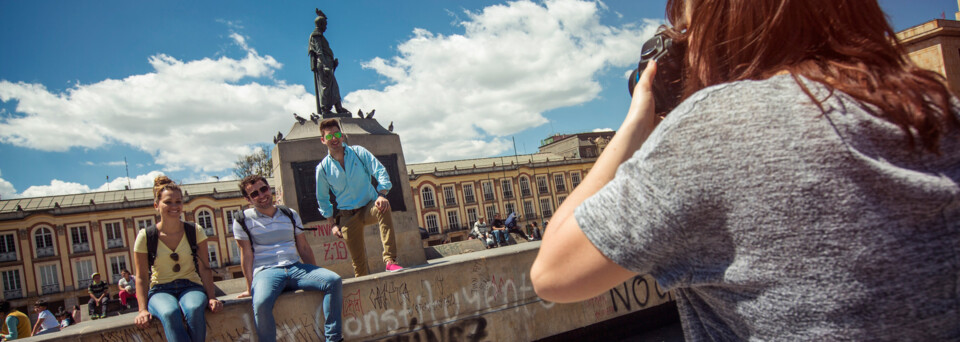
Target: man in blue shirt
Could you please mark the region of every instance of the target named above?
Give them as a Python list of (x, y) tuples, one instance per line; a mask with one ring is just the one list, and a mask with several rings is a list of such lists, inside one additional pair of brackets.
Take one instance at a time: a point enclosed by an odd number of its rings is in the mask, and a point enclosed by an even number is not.
[[(327, 218), (324, 227), (331, 227), (331, 233), (346, 240), (347, 247), (352, 260), (355, 275), (359, 277), (369, 273), (366, 257), (364, 238), (364, 226), (371, 224), (378, 224), (383, 247), (383, 258), (387, 271), (394, 272), (404, 269), (397, 264), (397, 253), (396, 240), (390, 208), (386, 195), (393, 186), (384, 166), (365, 148), (358, 146), (347, 146), (343, 141), (345, 137), (341, 132), (339, 122), (335, 119), (327, 119), (320, 123), (321, 141), (328, 149), (328, 154), (318, 165), (316, 169), (317, 199), (320, 213)], [(329, 195), (331, 190), (336, 198), (338, 213), (336, 219)], [(371, 184), (371, 176), (375, 177), (378, 184), (376, 188)]]

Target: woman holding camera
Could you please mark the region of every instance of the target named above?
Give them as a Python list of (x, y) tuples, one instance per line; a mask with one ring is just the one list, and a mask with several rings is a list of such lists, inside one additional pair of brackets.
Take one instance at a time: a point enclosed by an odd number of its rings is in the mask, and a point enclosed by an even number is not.
[(674, 291), (687, 340), (960, 340), (960, 294), (956, 287), (960, 266), (960, 204), (960, 142), (958, 104), (937, 74), (917, 68), (907, 57), (875, 0), (669, 0), (667, 13), (681, 57), (682, 102), (658, 123), (652, 92), (657, 63), (649, 63), (638, 81), (626, 119), (585, 179), (556, 211), (530, 273), (537, 294), (550, 301), (573, 302), (591, 298), (638, 274), (650, 274), (664, 287)]

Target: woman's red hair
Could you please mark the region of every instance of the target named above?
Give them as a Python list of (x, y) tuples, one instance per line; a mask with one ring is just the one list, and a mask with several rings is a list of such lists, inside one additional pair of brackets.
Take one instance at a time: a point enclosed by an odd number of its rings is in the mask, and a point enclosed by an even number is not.
[[(795, 79), (799, 75), (850, 95), (862, 102), (879, 107), (876, 115), (901, 127), (907, 134), (909, 147), (916, 146), (916, 139), (924, 150), (939, 154), (939, 142), (945, 133), (960, 126), (950, 107), (951, 94), (941, 75), (918, 67), (908, 59), (876, 0), (668, 0), (667, 17), (678, 31), (684, 32), (682, 40), (687, 43), (686, 73), (684, 77), (684, 98), (705, 87), (738, 80), (768, 78), (781, 71), (789, 71)], [(691, 22), (687, 24), (685, 14), (687, 1), (691, 2)], [(822, 102), (804, 88), (816, 104)]]

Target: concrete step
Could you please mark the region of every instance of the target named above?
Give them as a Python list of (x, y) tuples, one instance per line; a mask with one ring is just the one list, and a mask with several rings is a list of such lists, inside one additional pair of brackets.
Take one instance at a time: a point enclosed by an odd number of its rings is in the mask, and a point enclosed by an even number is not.
[[(539, 242), (532, 242), (429, 260), (428, 264), (408, 268), (403, 272), (378, 274), (343, 280), (343, 332), (348, 341), (385, 340), (435, 340), (533, 341), (664, 304), (672, 300), (672, 295), (661, 290), (652, 279), (646, 276), (638, 276), (599, 296), (580, 303), (557, 304), (544, 301), (535, 295), (527, 274), (539, 248)], [(294, 292), (280, 296), (274, 309), (278, 341), (322, 340), (322, 294), (314, 292)], [(93, 321), (86, 321), (57, 333), (37, 337), (38, 341), (54, 340), (81, 341), (164, 341), (162, 327), (155, 319), (147, 330), (133, 326), (134, 312)], [(233, 294), (220, 297), (227, 302), (225, 310), (217, 314), (207, 313), (207, 341), (251, 341), (255, 333), (250, 299), (239, 299)]]

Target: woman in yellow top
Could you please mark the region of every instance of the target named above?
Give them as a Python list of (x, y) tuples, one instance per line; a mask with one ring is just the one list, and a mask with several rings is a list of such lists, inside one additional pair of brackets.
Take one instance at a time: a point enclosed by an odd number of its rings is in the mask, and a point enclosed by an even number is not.
[(158, 176), (155, 180), (154, 191), (155, 207), (160, 215), (160, 219), (156, 226), (158, 233), (156, 255), (149, 284), (146, 280), (149, 266), (146, 229), (140, 231), (135, 239), (136, 293), (147, 293), (147, 296), (138, 296), (139, 313), (134, 322), (141, 328), (148, 327), (151, 316), (159, 318), (164, 328), (166, 339), (173, 342), (190, 341), (205, 341), (206, 329), (205, 317), (203, 311), (205, 306), (215, 313), (222, 309), (222, 302), (216, 299), (213, 281), (209, 267), (202, 256), (207, 256), (206, 235), (201, 226), (196, 226), (196, 252), (201, 262), (196, 262), (197, 270), (192, 259), (191, 249), (185, 234), (185, 225), (180, 219), (182, 208), (182, 192), (179, 186), (165, 176)]

